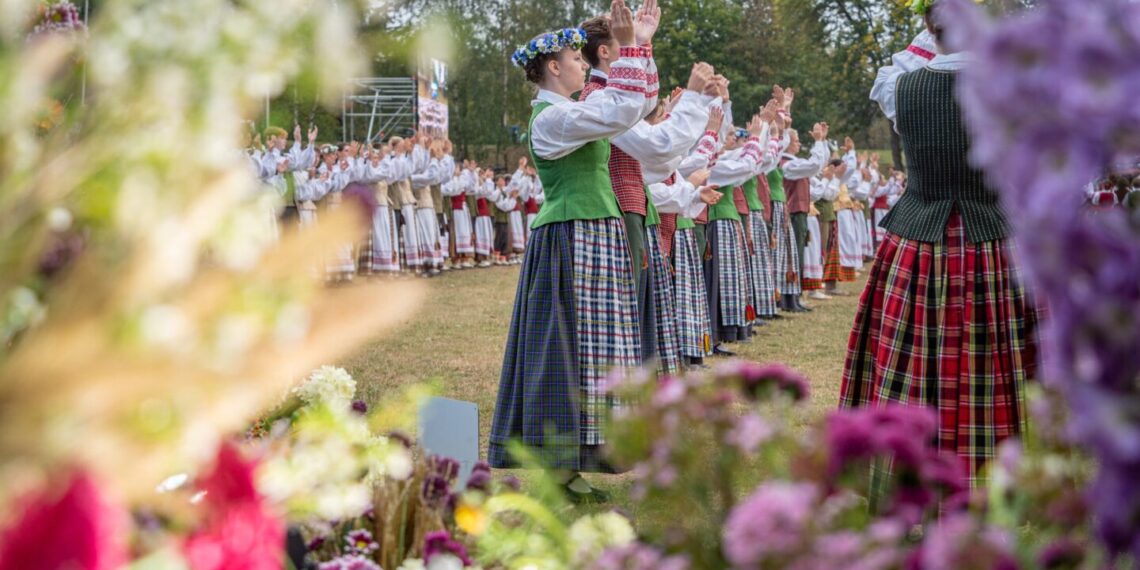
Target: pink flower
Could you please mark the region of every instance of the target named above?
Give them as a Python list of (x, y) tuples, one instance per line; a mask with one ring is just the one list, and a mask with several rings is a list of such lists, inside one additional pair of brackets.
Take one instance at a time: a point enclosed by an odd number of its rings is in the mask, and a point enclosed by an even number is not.
[(468, 555), (466, 548), (463, 544), (453, 539), (447, 531), (437, 531), (429, 533), (425, 536), (424, 560), (429, 564), (435, 556), (451, 555), (461, 560), (464, 566), (470, 566), (472, 562)]
[(797, 401), (804, 400), (808, 395), (809, 391), (807, 378), (797, 372), (781, 364), (770, 364), (764, 365), (743, 361), (732, 361), (719, 367), (716, 372), (719, 380), (739, 381), (745, 393), (754, 400), (766, 399), (772, 392), (782, 392), (787, 394)]
[(23, 513), (14, 524), (0, 533), (0, 568), (56, 570), (108, 570), (121, 568), (126, 562), (128, 528), (126, 514), (103, 497), (91, 477), (80, 471), (72, 475), (61, 495), (48, 488), (27, 498), (19, 508)]
[(795, 552), (803, 546), (806, 534), (821, 493), (815, 485), (804, 483), (770, 482), (762, 485), (745, 501), (733, 509), (729, 516), (722, 533), (722, 546), (726, 558), (735, 568), (752, 568), (762, 566), (766, 561), (778, 559)]
[(271, 513), (253, 483), (254, 464), (243, 459), (239, 451), (230, 444), (225, 444), (219, 450), (214, 469), (200, 484), (205, 493), (206, 512), (203, 527), (191, 535), (183, 546), (184, 553), (193, 570), (275, 570), (281, 568), (283, 561), (285, 530), (283, 522)]
[(735, 426), (726, 436), (726, 443), (735, 446), (744, 454), (751, 455), (757, 451), (759, 446), (770, 439), (775, 431), (757, 413), (749, 413), (737, 419)]

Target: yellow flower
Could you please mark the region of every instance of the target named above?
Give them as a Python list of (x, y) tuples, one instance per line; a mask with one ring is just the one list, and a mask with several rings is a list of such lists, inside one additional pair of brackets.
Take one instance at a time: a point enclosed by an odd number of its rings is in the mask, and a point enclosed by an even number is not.
[(482, 508), (463, 502), (455, 509), (455, 518), (457, 526), (466, 533), (473, 536), (479, 536), (486, 530), (488, 523), (488, 518), (486, 513)]

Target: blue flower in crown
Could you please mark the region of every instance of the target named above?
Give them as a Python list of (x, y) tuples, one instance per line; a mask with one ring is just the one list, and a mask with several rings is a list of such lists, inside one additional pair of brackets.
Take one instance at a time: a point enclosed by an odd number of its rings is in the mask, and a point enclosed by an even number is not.
[(526, 45), (518, 48), (511, 57), (512, 64), (521, 67), (540, 55), (555, 53), (565, 48), (580, 49), (585, 45), (587, 36), (585, 31), (580, 28), (567, 28), (551, 33), (546, 33), (529, 41)]

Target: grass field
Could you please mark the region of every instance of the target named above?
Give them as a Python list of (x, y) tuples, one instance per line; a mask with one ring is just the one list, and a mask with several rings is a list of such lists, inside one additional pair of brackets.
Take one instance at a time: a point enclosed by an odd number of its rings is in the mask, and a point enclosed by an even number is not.
[[(357, 380), (359, 393), (370, 405), (412, 383), (431, 380), (439, 386), (439, 395), (477, 403), (480, 413), (481, 451), (485, 454), (497, 391), (505, 338), (510, 320), (518, 274), (517, 266), (446, 273), (428, 283), (427, 301), (412, 318), (381, 339), (367, 345), (343, 364)], [(778, 361), (791, 365), (809, 377), (812, 389), (809, 403), (793, 422), (801, 426), (817, 420), (836, 406), (846, 345), (862, 283), (845, 285), (852, 295), (813, 303), (815, 312), (790, 317), (760, 329), (760, 334), (748, 344), (734, 345), (741, 358), (762, 362)], [(642, 510), (629, 503), (623, 476), (590, 476), (593, 483), (614, 492), (616, 505), (633, 512)]]

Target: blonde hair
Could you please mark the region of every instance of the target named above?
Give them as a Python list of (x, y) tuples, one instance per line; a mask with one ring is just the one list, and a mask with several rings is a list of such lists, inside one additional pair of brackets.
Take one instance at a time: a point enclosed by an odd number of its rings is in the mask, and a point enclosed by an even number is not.
[(267, 140), (272, 137), (276, 137), (287, 138), (288, 135), (286, 131), (282, 128), (274, 126), (269, 126), (264, 131), (264, 135)]

